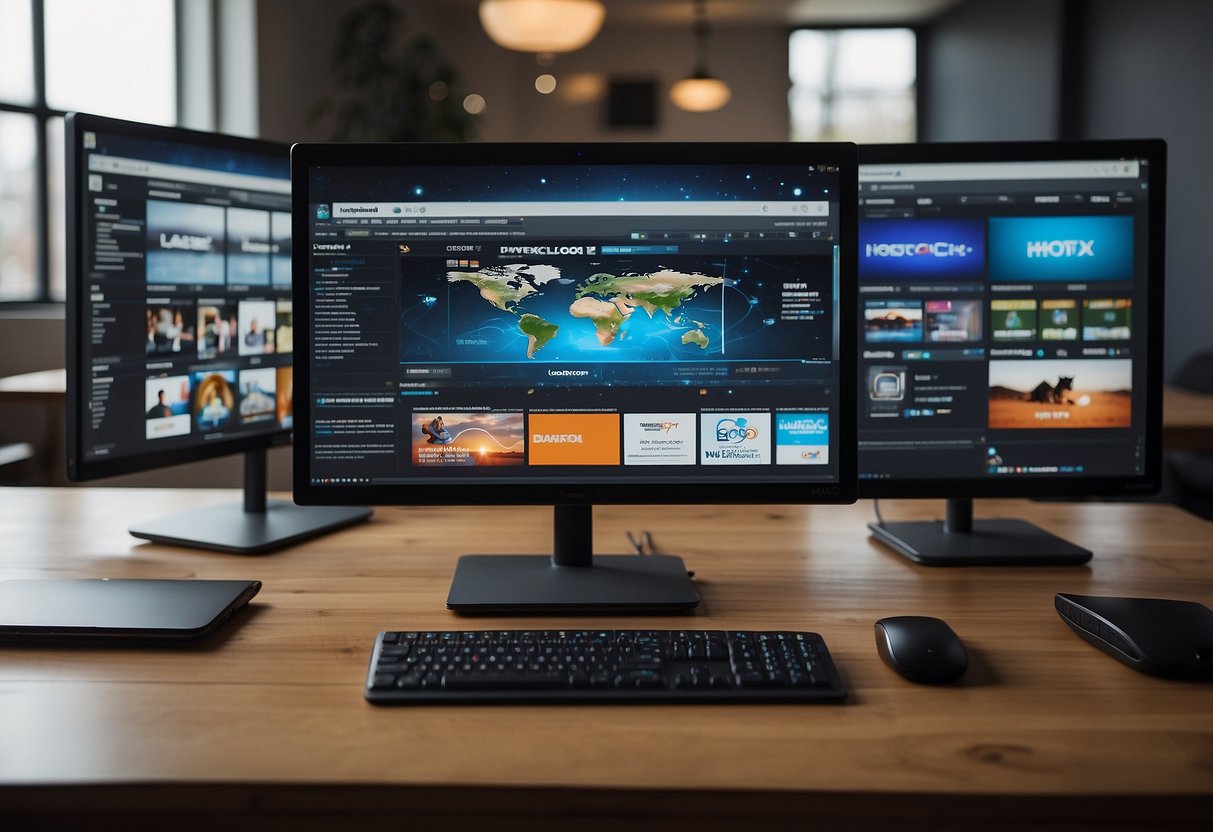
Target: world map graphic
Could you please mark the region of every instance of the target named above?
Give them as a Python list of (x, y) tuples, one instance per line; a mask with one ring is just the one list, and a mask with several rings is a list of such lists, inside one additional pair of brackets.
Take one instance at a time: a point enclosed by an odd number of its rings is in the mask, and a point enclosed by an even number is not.
[[(471, 271), (448, 271), (446, 280), (452, 284), (469, 284), (477, 289), (481, 298), (495, 308), (515, 316), (517, 328), (527, 338), (526, 357), (532, 359), (557, 336), (562, 327), (592, 326), (599, 347), (606, 348), (629, 337), (629, 324), (638, 309), (674, 330), (680, 344), (707, 350), (712, 344), (712, 331), (708, 324), (693, 317), (686, 306), (707, 291), (724, 283), (724, 277), (677, 271), (663, 268), (651, 273), (617, 275), (604, 272), (595, 273), (580, 281), (563, 277), (560, 268), (543, 264), (512, 264), (487, 267)], [(554, 293), (564, 296), (558, 307), (547, 306), (544, 315), (531, 310), (535, 299)]]

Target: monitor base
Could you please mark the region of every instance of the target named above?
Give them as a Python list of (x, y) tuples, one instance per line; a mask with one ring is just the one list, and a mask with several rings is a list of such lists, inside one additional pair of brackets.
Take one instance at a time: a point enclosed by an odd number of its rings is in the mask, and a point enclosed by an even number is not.
[(271, 500), (266, 503), (264, 511), (248, 511), (238, 502), (187, 511), (139, 524), (129, 529), (131, 536), (163, 544), (241, 554), (261, 554), (364, 521), (372, 515), (372, 509), (365, 507), (306, 507), (282, 500)]
[(1013, 519), (972, 520), (972, 530), (967, 532), (946, 531), (944, 521), (869, 522), (868, 527), (878, 540), (917, 563), (937, 566), (960, 565), (1033, 566), (1050, 565), (1082, 565), (1091, 559), (1092, 553), (1027, 522)]
[(547, 555), (466, 555), (459, 558), (447, 601), (447, 608), (462, 614), (495, 613), (666, 613), (681, 612), (695, 608), (700, 599), (681, 558), (667, 555), (594, 556), (592, 566), (559, 566)]

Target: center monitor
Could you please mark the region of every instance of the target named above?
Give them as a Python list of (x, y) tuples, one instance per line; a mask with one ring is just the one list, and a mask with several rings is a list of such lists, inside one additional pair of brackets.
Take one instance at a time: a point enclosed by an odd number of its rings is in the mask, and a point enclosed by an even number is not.
[(292, 157), (294, 258), (297, 327), (295, 496), (302, 504), (536, 504), (556, 506), (553, 555), (464, 556), (458, 564), (447, 607), (464, 612), (527, 610), (681, 610), (699, 603), (681, 557), (591, 556), (591, 504), (846, 503), (854, 500), (854, 251), (855, 147), (848, 144), (722, 144), (296, 145)]
[(1073, 564), (1088, 561), (1091, 552), (1014, 518), (972, 521), (972, 497), (1133, 496), (1157, 489), (1160, 469), (1165, 144), (1154, 139), (1099, 142), (892, 145), (861, 147), (858, 322), (861, 328), (859, 379), (860, 492), (863, 497), (948, 497), (945, 522), (877, 522), (871, 526), (876, 537), (918, 562), (945, 564)]

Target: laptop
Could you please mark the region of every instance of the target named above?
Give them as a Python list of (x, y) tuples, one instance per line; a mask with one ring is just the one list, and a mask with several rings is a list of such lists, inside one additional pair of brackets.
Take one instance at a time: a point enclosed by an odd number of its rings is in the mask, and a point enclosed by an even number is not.
[(211, 634), (261, 590), (260, 581), (212, 580), (69, 579), (65, 580), (11, 580), (0, 582), (0, 639), (11, 644), (50, 641), (132, 641), (149, 642), (195, 640)]

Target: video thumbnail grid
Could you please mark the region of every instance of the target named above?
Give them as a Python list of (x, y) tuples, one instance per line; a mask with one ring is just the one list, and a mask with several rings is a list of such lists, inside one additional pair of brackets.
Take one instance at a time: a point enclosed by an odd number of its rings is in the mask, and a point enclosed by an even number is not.
[(860, 228), (860, 279), (867, 287), (861, 307), (865, 415), (870, 425), (913, 424), (989, 430), (1019, 430), (1045, 428), (1131, 428), (1133, 421), (1133, 338), (1134, 216), (1041, 215), (943, 219), (865, 219)]
[(259, 363), (293, 351), (293, 308), (291, 299), (233, 299), (200, 297), (196, 299), (174, 298), (151, 298), (147, 299), (145, 351), (148, 372), (144, 384), (145, 439), (153, 440), (277, 423), (279, 427), (290, 427), (293, 389), (290, 364)]
[(291, 425), (293, 387), (291, 366), (271, 366), (246, 369), (208, 369), (152, 376), (144, 381), (145, 439), (152, 440), (229, 430), (241, 427), (275, 422), (283, 428)]
[(770, 465), (827, 465), (829, 461), (830, 420), (828, 411), (782, 411), (756, 410), (667, 413), (616, 413), (414, 409), (411, 414), (411, 466), (621, 466)]
[(1129, 341), (1132, 337), (1132, 298), (1096, 295), (1092, 297), (1022, 298), (900, 298), (863, 301), (863, 337), (866, 344), (937, 344), (960, 343), (979, 344), (985, 342), (987, 312), (989, 342), (1009, 344), (1042, 341)]
[(149, 199), (146, 203), (146, 279), (150, 285), (252, 286), (289, 288), (291, 281), (290, 215), (285, 212), (243, 207)]

